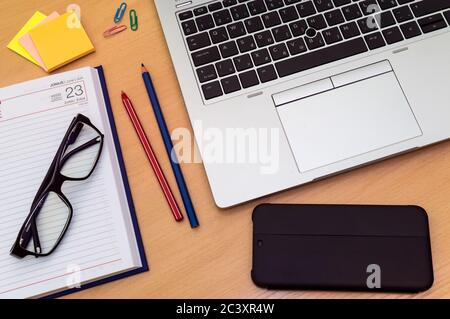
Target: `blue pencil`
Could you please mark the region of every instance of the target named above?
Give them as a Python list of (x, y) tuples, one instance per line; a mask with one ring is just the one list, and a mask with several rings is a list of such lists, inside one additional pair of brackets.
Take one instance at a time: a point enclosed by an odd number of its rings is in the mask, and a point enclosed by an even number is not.
[(193, 229), (199, 226), (199, 223), (192, 203), (187, 186), (184, 179), (179, 163), (172, 160), (172, 153), (173, 145), (170, 134), (168, 129), (159, 103), (158, 98), (149, 73), (142, 63), (142, 75), (150, 100), (165, 146), (176, 180), (190, 224)]

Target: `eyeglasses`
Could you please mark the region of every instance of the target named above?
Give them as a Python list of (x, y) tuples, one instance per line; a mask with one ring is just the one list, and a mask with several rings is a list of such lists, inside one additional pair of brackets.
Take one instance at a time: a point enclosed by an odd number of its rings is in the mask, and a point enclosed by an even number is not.
[(62, 187), (65, 182), (79, 182), (88, 179), (92, 174), (99, 160), (103, 148), (104, 136), (91, 122), (85, 115), (78, 114), (71, 123), (44, 179), (32, 203), (29, 215), (22, 226), (10, 253), (15, 256), (21, 258), (28, 256), (42, 257), (50, 255), (60, 243), (67, 230), (73, 215), (72, 205), (62, 191)]

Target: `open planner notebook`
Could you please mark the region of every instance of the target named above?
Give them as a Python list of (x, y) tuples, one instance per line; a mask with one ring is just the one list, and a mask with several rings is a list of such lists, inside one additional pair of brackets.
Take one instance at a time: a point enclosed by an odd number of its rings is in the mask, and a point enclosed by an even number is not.
[[(77, 290), (79, 280), (84, 288), (129, 275), (148, 270), (147, 264), (137, 223), (103, 73), (103, 68), (84, 68), (23, 83), (0, 89), (0, 298), (21, 298), (54, 296)], [(84, 115), (105, 135), (104, 146), (98, 165), (90, 178), (81, 182), (67, 182), (62, 188), (73, 207), (73, 217), (68, 229), (59, 246), (50, 256), (37, 258), (29, 256), (21, 260), (9, 254), (10, 250), (27, 215), (34, 197), (73, 118), (80, 113)]]

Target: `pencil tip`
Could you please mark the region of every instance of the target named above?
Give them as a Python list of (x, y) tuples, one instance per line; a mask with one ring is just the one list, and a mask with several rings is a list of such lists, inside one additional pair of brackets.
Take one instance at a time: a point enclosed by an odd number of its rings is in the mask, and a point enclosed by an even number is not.
[(146, 67), (145, 66), (142, 62), (141, 65), (142, 67)]

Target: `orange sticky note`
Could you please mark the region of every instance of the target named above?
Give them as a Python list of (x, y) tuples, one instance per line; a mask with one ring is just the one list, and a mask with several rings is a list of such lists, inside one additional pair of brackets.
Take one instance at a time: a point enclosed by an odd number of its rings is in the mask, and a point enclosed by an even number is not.
[(95, 51), (95, 49), (76, 14), (71, 11), (53, 20), (34, 29), (29, 32), (31, 38), (46, 68), (51, 72), (58, 68)]

